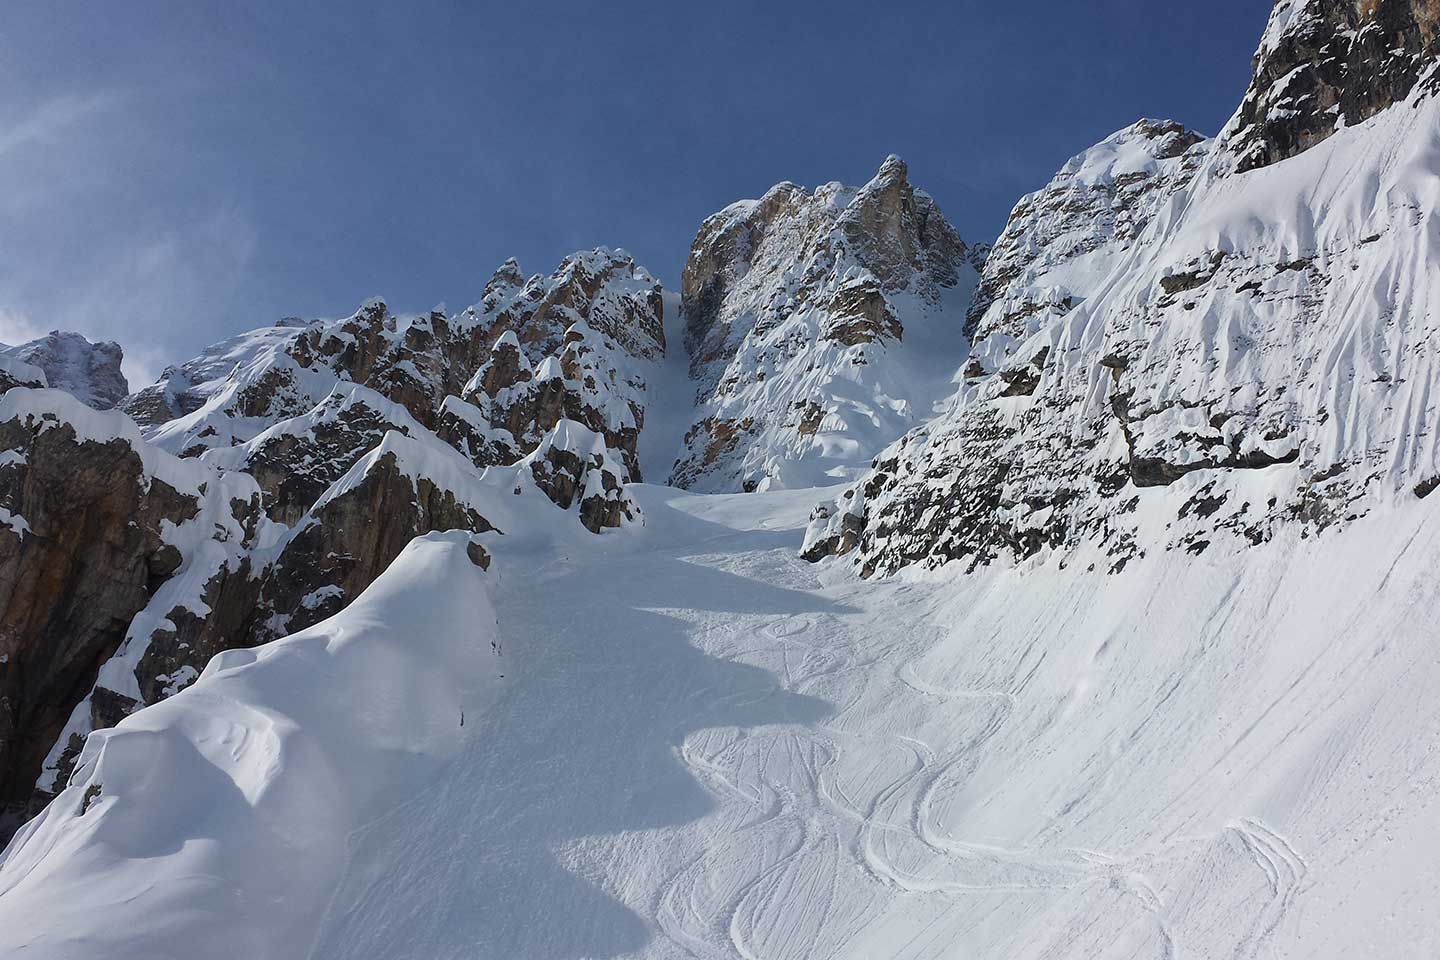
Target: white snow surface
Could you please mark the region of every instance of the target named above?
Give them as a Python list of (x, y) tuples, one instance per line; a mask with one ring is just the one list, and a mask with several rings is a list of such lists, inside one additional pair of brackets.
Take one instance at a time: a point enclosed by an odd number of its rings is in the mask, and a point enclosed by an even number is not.
[(347, 611), (292, 638), (218, 658), (192, 688), (91, 738), (70, 788), (10, 846), (0, 867), (0, 954), (117, 960), (207, 955), (251, 958), (698, 957), (803, 958), (1429, 956), (1440, 947), (1432, 894), (1440, 874), (1440, 835), (1433, 828), (1440, 778), (1440, 672), (1429, 625), (1440, 602), (1440, 512), (1418, 501), (1318, 538), (1288, 537), (1217, 559), (1160, 553), (1109, 577), (1048, 561), (961, 575), (953, 568), (864, 585), (843, 562), (812, 567), (795, 557), (814, 490), (709, 497), (634, 485), (646, 522), (595, 538), (557, 521), (522, 543), (490, 534), (491, 573), (473, 567), (458, 533), (421, 538)]

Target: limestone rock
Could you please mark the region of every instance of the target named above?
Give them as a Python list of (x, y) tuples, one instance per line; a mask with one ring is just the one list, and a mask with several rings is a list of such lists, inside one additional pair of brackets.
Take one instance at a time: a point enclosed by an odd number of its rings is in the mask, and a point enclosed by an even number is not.
[(892, 155), (863, 188), (828, 183), (811, 192), (792, 183), (779, 183), (760, 199), (737, 202), (706, 220), (695, 239), (682, 276), (682, 311), (699, 407), (670, 480), (701, 492), (840, 482), (857, 474), (888, 441), (931, 414), (934, 402), (948, 392), (949, 365), (964, 353), (963, 313), (983, 255), (963, 242), (928, 195), (910, 185), (905, 162)]

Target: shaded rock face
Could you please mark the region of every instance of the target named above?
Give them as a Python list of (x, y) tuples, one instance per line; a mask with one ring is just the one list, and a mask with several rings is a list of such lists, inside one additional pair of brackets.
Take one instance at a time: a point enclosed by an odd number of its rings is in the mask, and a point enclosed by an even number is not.
[(430, 532), (459, 529), (481, 534), (496, 528), (473, 507), (426, 476), (413, 476), (401, 469), (396, 452), (381, 452), (365, 468), (361, 476), (313, 509), (264, 575), (257, 603), (242, 628), (249, 646), (293, 633), (337, 613), (374, 581), (414, 537)]
[(104, 442), (78, 439), (74, 428), (65, 422), (18, 416), (0, 425), (0, 506), (8, 521), (0, 525), (0, 833), (7, 838), (25, 812), (43, 762), (75, 703), (89, 690), (102, 663), (117, 650), (134, 615), (144, 608), (159, 583), (175, 572), (181, 561), (180, 551), (164, 539), (162, 524), (182, 524), (199, 511), (196, 499), (145, 473), (139, 453), (123, 438)]
[[(1406, 100), (1440, 54), (1440, 3), (1435, 0), (1280, 0), (1273, 11), (1269, 28), (1254, 61), (1254, 77), (1234, 123), (1237, 170), (1242, 172), (1262, 167), (1298, 154), (1331, 136), (1339, 128), (1357, 125), (1390, 106)], [(1435, 91), (1433, 75), (1426, 82), (1426, 93)]]
[(110, 409), (120, 403), (130, 391), (122, 369), (123, 351), (119, 344), (112, 342), (92, 342), (80, 334), (56, 330), (45, 336), (17, 346), (0, 348), (0, 355), (8, 356), (39, 369), (45, 373), (45, 384), (21, 383), (26, 386), (46, 386), (67, 391), (87, 405), (97, 409)]
[(388, 400), (374, 391), (358, 385), (338, 388), (308, 412), (277, 424), (250, 441), (236, 447), (208, 451), (202, 459), (228, 469), (244, 471), (255, 478), (264, 494), (264, 510), (272, 520), (290, 526), (296, 525), (321, 495), (347, 472), (356, 461), (379, 444), (386, 433), (393, 430), (407, 435), (424, 430), (404, 406)]
[(707, 219), (695, 238), (682, 277), (682, 312), (699, 408), (671, 477), (674, 484), (700, 490), (730, 490), (819, 482), (822, 475), (841, 476), (862, 464), (887, 441), (929, 412), (930, 382), (907, 365), (904, 356), (925, 354), (923, 345), (947, 338), (957, 354), (962, 345), (961, 314), (975, 280), (980, 254), (964, 243), (929, 196), (911, 185), (905, 163), (892, 155), (863, 188), (828, 183), (811, 192), (792, 183), (780, 183), (759, 199), (736, 203)]
[[(1236, 162), (1255, 155), (1254, 104), (1249, 99), (1216, 142), (1201, 141), (1177, 125), (1145, 120), (1070, 161), (1046, 189), (1022, 201), (992, 253), (970, 317), (976, 338), (948, 411), (881, 452), (870, 472), (818, 512), (806, 536), (810, 558), (849, 550), (866, 576), (956, 561), (967, 567), (1047, 555), (1116, 572), (1153, 550), (1243, 549), (1288, 529), (1303, 537), (1364, 515), (1381, 503), (1430, 491), (1440, 452), (1433, 430), (1435, 320), (1432, 145), (1440, 107), (1423, 95), (1383, 107), (1405, 84), (1380, 97), (1357, 65), (1344, 71), (1333, 99), (1316, 94), (1285, 106), (1295, 135), (1262, 165)], [(1279, 5), (1257, 61), (1256, 89), (1264, 89), (1276, 57), (1304, 42), (1339, 56), (1386, 23), (1415, 22), (1422, 46), (1397, 38), (1391, 52), (1421, 49), (1420, 74), (1433, 69), (1426, 5), (1313, 3)], [(1331, 120), (1350, 103), (1380, 105), (1360, 126), (1335, 128)], [(1382, 81), (1391, 62), (1376, 53)]]

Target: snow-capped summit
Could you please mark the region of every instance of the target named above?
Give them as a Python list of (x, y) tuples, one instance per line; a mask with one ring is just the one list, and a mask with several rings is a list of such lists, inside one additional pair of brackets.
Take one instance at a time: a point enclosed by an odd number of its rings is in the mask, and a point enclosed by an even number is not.
[(123, 351), (120, 345), (112, 341), (92, 342), (81, 334), (56, 330), (42, 337), (14, 346), (0, 346), (0, 357), (30, 365), (43, 371), (48, 387), (65, 390), (95, 409), (110, 409), (122, 401), (130, 390), (122, 369)]
[(777, 184), (760, 199), (736, 202), (704, 221), (694, 242), (682, 278), (682, 311), (699, 407), (673, 474), (673, 483), (697, 490), (765, 489), (842, 482), (854, 475), (889, 440), (930, 415), (933, 402), (948, 391), (948, 378), (964, 352), (963, 313), (978, 274), (978, 258), (942, 216), (932, 197), (910, 185), (906, 163), (891, 155), (860, 189), (830, 182), (811, 192), (790, 182)]

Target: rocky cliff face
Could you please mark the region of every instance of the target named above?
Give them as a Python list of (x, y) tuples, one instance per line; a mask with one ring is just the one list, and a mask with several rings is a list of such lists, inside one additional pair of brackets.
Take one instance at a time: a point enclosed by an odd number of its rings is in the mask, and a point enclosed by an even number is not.
[[(1067, 205), (1022, 200), (986, 278), (995, 295), (976, 303), (974, 361), (948, 412), (885, 451), (870, 475), (817, 513), (806, 548), (812, 558), (852, 547), (865, 573), (887, 573), (911, 564), (1014, 562), (1046, 551), (1112, 571), (1149, 550), (1239, 549), (1288, 527), (1306, 535), (1362, 515), (1386, 499), (1429, 493), (1440, 473), (1433, 430), (1437, 310), (1433, 243), (1435, 102), (1418, 84), (1395, 105), (1267, 166), (1247, 165), (1255, 138), (1249, 99), (1212, 146), (1174, 128), (1156, 138), (1138, 127), (1126, 133), (1143, 166), (1135, 228), (1116, 229), (1105, 215), (1068, 222)], [(1325, 5), (1278, 7), (1256, 64), (1260, 86), (1276, 52)], [(1051, 254), (1058, 236), (1064, 249), (1089, 250), (1070, 265)], [(1070, 164), (1047, 191), (1069, 192)], [(1009, 251), (1044, 248), (1032, 262)], [(1123, 179), (1114, 168), (1101, 198)], [(1376, 17), (1387, 5), (1361, 4)]]
[(1231, 141), (1238, 171), (1260, 168), (1298, 154), (1344, 128), (1355, 126), (1416, 93), (1427, 96), (1437, 91), (1434, 63), (1440, 54), (1440, 4), (1434, 0), (1283, 0), (1275, 5), (1265, 37), (1255, 58), (1254, 77), (1232, 125)]
[(810, 192), (792, 183), (780, 183), (759, 200), (741, 201), (705, 220), (695, 240), (682, 277), (682, 309), (699, 409), (673, 473), (673, 483), (701, 491), (812, 485), (850, 477), (896, 434), (929, 416), (933, 402), (945, 393), (955, 357), (963, 351), (963, 313), (976, 279), (981, 253), (966, 246), (927, 194), (912, 187), (904, 161), (890, 156), (870, 182), (858, 189), (831, 182)]
[[(665, 353), (660, 285), (624, 253), (601, 249), (568, 257), (552, 275), (524, 278), (512, 260), (495, 273), (480, 304), (458, 313), (398, 318), (379, 300), (334, 323), (289, 321), (220, 343), (123, 402), (127, 416), (97, 414), (56, 390), (10, 389), (0, 407), (0, 590), (6, 598), (0, 630), (0, 802), (5, 835), (66, 783), (87, 734), (189, 686), (215, 654), (284, 636), (337, 613), (374, 581), (414, 537), (445, 529), (499, 535), (517, 503), (553, 503), (595, 534), (639, 515), (623, 486), (639, 477), (637, 450), (650, 372)], [(41, 388), (55, 373), (4, 354), (0, 386)], [(488, 566), (488, 552), (475, 541), (470, 560)]]
[(91, 411), (62, 391), (13, 389), (0, 400), (0, 576), (0, 814), (11, 829), (25, 812), (42, 765), (76, 704), (88, 692), (103, 664), (117, 651), (145, 608), (163, 597), (162, 585), (198, 572), (212, 561), (210, 554), (244, 546), (254, 534), (251, 518), (259, 502), (258, 488), (245, 476), (224, 477), (194, 462), (182, 462), (148, 447), (127, 417)]
[(109, 409), (120, 403), (130, 391), (122, 370), (123, 350), (116, 342), (92, 342), (78, 333), (53, 331), (47, 335), (17, 346), (0, 347), (0, 355), (37, 368), (45, 374), (45, 382), (36, 384), (33, 377), (23, 381), (22, 385), (37, 385), (66, 390), (86, 404), (97, 409)]
[(441, 309), (419, 317), (396, 317), (382, 301), (368, 302), (351, 316), (329, 323), (290, 321), (227, 341), (182, 366), (167, 370), (161, 381), (127, 399), (123, 408), (149, 427), (146, 435), (160, 447), (185, 456), (245, 443), (281, 421), (306, 414), (334, 390), (356, 383), (405, 408), (412, 419), (428, 428), (435, 427), (446, 397), (466, 395), (468, 382), (489, 360), (498, 339), (513, 332), (533, 369), (552, 357), (575, 394), (586, 398), (570, 406), (610, 434), (617, 447), (632, 450), (642, 423), (647, 368), (665, 354), (660, 284), (625, 253), (601, 248), (567, 257), (552, 274), (524, 278), (513, 260), (503, 265), (486, 286), (482, 301), (451, 316)]

